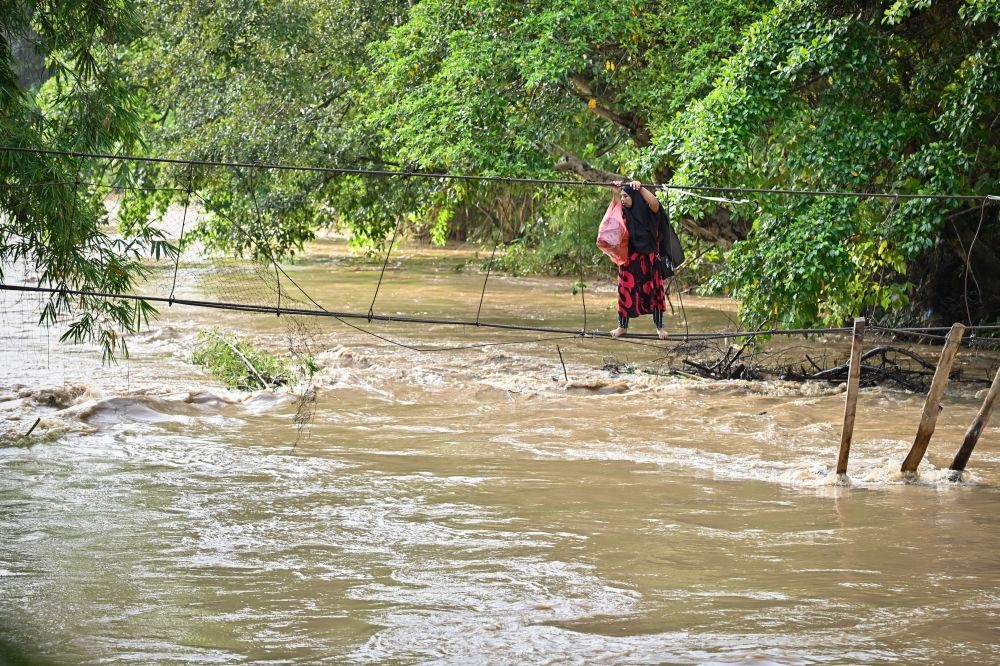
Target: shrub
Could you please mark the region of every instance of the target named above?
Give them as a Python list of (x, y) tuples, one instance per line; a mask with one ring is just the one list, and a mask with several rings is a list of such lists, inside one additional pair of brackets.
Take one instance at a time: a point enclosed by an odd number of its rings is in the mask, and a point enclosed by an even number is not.
[(244, 340), (236, 339), (230, 341), (213, 331), (204, 331), (198, 335), (199, 342), (193, 354), (193, 362), (207, 369), (213, 377), (225, 384), (229, 389), (248, 390), (256, 390), (276, 387), (287, 384), (290, 373), (282, 360), (256, 347)]

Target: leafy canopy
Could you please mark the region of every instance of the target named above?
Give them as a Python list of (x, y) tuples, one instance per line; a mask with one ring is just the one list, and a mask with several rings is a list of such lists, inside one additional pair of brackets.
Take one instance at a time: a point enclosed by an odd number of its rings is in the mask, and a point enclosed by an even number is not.
[[(995, 194), (1000, 153), (995, 125), (1000, 107), (1000, 44), (997, 40), (998, 4), (990, 1), (858, 3), (811, 0), (784, 0), (747, 31), (745, 46), (725, 66), (712, 91), (686, 109), (654, 139), (654, 146), (642, 159), (647, 164), (669, 159), (679, 163), (673, 183), (748, 187), (942, 194)], [(840, 323), (867, 310), (898, 312), (913, 296), (920, 298), (921, 278), (935, 269), (927, 254), (940, 243), (947, 222), (982, 209), (967, 202), (769, 197), (761, 200), (749, 237), (732, 248), (725, 268), (712, 283), (739, 297), (750, 320), (793, 326)], [(707, 213), (704, 201), (682, 199), (683, 213), (696, 218)]]
[[(132, 331), (156, 312), (147, 302), (89, 296), (72, 297), (66, 292), (73, 290), (129, 294), (135, 279), (143, 274), (142, 258), (152, 255), (158, 257), (175, 251), (145, 220), (132, 226), (126, 236), (112, 236), (106, 231), (107, 211), (104, 200), (109, 191), (86, 184), (101, 179), (113, 184), (129, 184), (130, 174), (122, 165), (54, 158), (37, 154), (2, 151), (0, 163), (0, 279), (9, 271), (32, 270), (38, 272), (40, 286), (58, 289), (42, 311), (42, 322), (49, 325), (70, 318), (63, 340), (99, 342), (107, 360), (126, 348), (122, 331)], [(23, 0), (0, 3), (0, 143), (7, 146), (94, 152), (133, 151), (140, 143), (145, 121), (142, 91), (123, 74), (123, 56), (142, 32), (132, 0)], [(18, 78), (13, 46), (30, 47), (42, 54), (51, 77), (39, 88), (26, 89)]]
[[(633, 177), (689, 185), (873, 192), (994, 194), (998, 176), (998, 3), (994, 0), (896, 0), (648, 1), (394, 0), (374, 4), (357, 0), (38, 0), (4, 3), (0, 18), (0, 128), (9, 144), (107, 152), (123, 151), (208, 160), (561, 178)], [(590, 261), (579, 241), (591, 235), (606, 202), (607, 191), (257, 169), (111, 165), (2, 153), (3, 260), (39, 266), (45, 283), (62, 288), (126, 293), (142, 272), (141, 257), (177, 251), (147, 224), (150, 213), (188, 195), (209, 214), (193, 236), (222, 251), (269, 259), (294, 253), (322, 226), (348, 227), (359, 248), (381, 244), (399, 224), (436, 242), (458, 237), (507, 247), (506, 267), (565, 271)], [(761, 196), (748, 205), (728, 205), (675, 193), (669, 197), (677, 222), (701, 243), (718, 243), (726, 252), (707, 287), (739, 297), (748, 324), (838, 324), (863, 312), (883, 314), (952, 307), (942, 295), (960, 279), (973, 286), (964, 299), (965, 318), (983, 320), (1000, 315), (1000, 270), (991, 249), (1000, 235), (995, 207), (952, 201)], [(58, 295), (45, 313), (46, 322), (72, 313), (69, 339), (100, 339), (109, 353), (122, 344), (115, 330), (130, 330), (153, 311), (146, 304)], [(119, 239), (105, 234), (104, 194), (82, 184), (103, 178), (115, 183), (180, 188), (128, 198)], [(14, 75), (11, 39), (36, 39), (55, 75), (39, 90), (23, 90)]]

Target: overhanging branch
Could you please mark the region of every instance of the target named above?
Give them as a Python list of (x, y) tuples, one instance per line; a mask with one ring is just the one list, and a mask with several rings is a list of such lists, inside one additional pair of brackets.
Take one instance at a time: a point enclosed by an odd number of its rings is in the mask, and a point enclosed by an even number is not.
[(559, 158), (554, 167), (558, 172), (571, 173), (579, 176), (584, 180), (609, 182), (626, 179), (622, 175), (604, 171), (592, 166), (576, 155), (558, 145), (548, 143), (547, 147), (550, 152), (557, 154)]
[[(672, 219), (694, 237), (695, 237), (728, 249), (737, 241), (745, 239), (749, 231), (749, 225), (747, 221), (733, 217), (729, 209), (719, 206), (697, 220), (687, 216)], [(601, 170), (589, 164), (581, 158), (562, 147), (554, 144), (547, 144), (549, 152), (560, 156), (554, 168), (562, 173), (571, 173), (589, 181), (597, 181), (610, 182), (628, 179), (630, 177)]]
[(615, 110), (611, 101), (604, 97), (595, 93), (589, 81), (580, 74), (575, 74), (568, 77), (569, 90), (573, 95), (586, 102), (593, 113), (628, 131), (635, 141), (637, 146), (643, 147), (650, 144), (650, 135), (643, 119), (635, 113), (619, 111)]

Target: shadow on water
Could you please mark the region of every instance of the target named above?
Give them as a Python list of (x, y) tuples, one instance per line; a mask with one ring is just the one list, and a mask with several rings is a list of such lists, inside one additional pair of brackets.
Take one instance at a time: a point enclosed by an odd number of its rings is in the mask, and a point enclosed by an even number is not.
[(37, 656), (41, 651), (32, 641), (21, 636), (19, 631), (15, 631), (10, 623), (5, 621), (0, 621), (0, 666), (63, 666), (66, 662), (56, 661), (49, 657), (41, 658)]

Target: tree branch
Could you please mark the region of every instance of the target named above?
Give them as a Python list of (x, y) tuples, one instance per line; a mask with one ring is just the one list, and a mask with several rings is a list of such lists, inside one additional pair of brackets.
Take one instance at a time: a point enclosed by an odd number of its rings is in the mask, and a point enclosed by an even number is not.
[(626, 180), (623, 176), (602, 170), (592, 166), (579, 157), (565, 149), (555, 144), (547, 144), (547, 148), (560, 156), (554, 168), (559, 172), (575, 174), (588, 181), (598, 181), (610, 183), (617, 180)]
[(588, 103), (588, 107), (597, 115), (628, 131), (640, 148), (649, 145), (651, 138), (644, 120), (639, 115), (629, 112), (619, 112), (614, 110), (608, 99), (595, 93), (589, 81), (579, 74), (575, 74), (568, 77), (569, 90), (573, 95)]
[[(674, 218), (674, 221), (694, 237), (728, 249), (736, 242), (745, 239), (749, 231), (749, 225), (745, 220), (733, 218), (729, 209), (719, 206), (700, 219), (686, 217)], [(547, 150), (560, 156), (554, 168), (559, 172), (575, 174), (585, 180), (609, 183), (618, 180), (628, 180), (626, 176), (604, 171), (592, 166), (576, 155), (555, 144), (547, 144)]]

